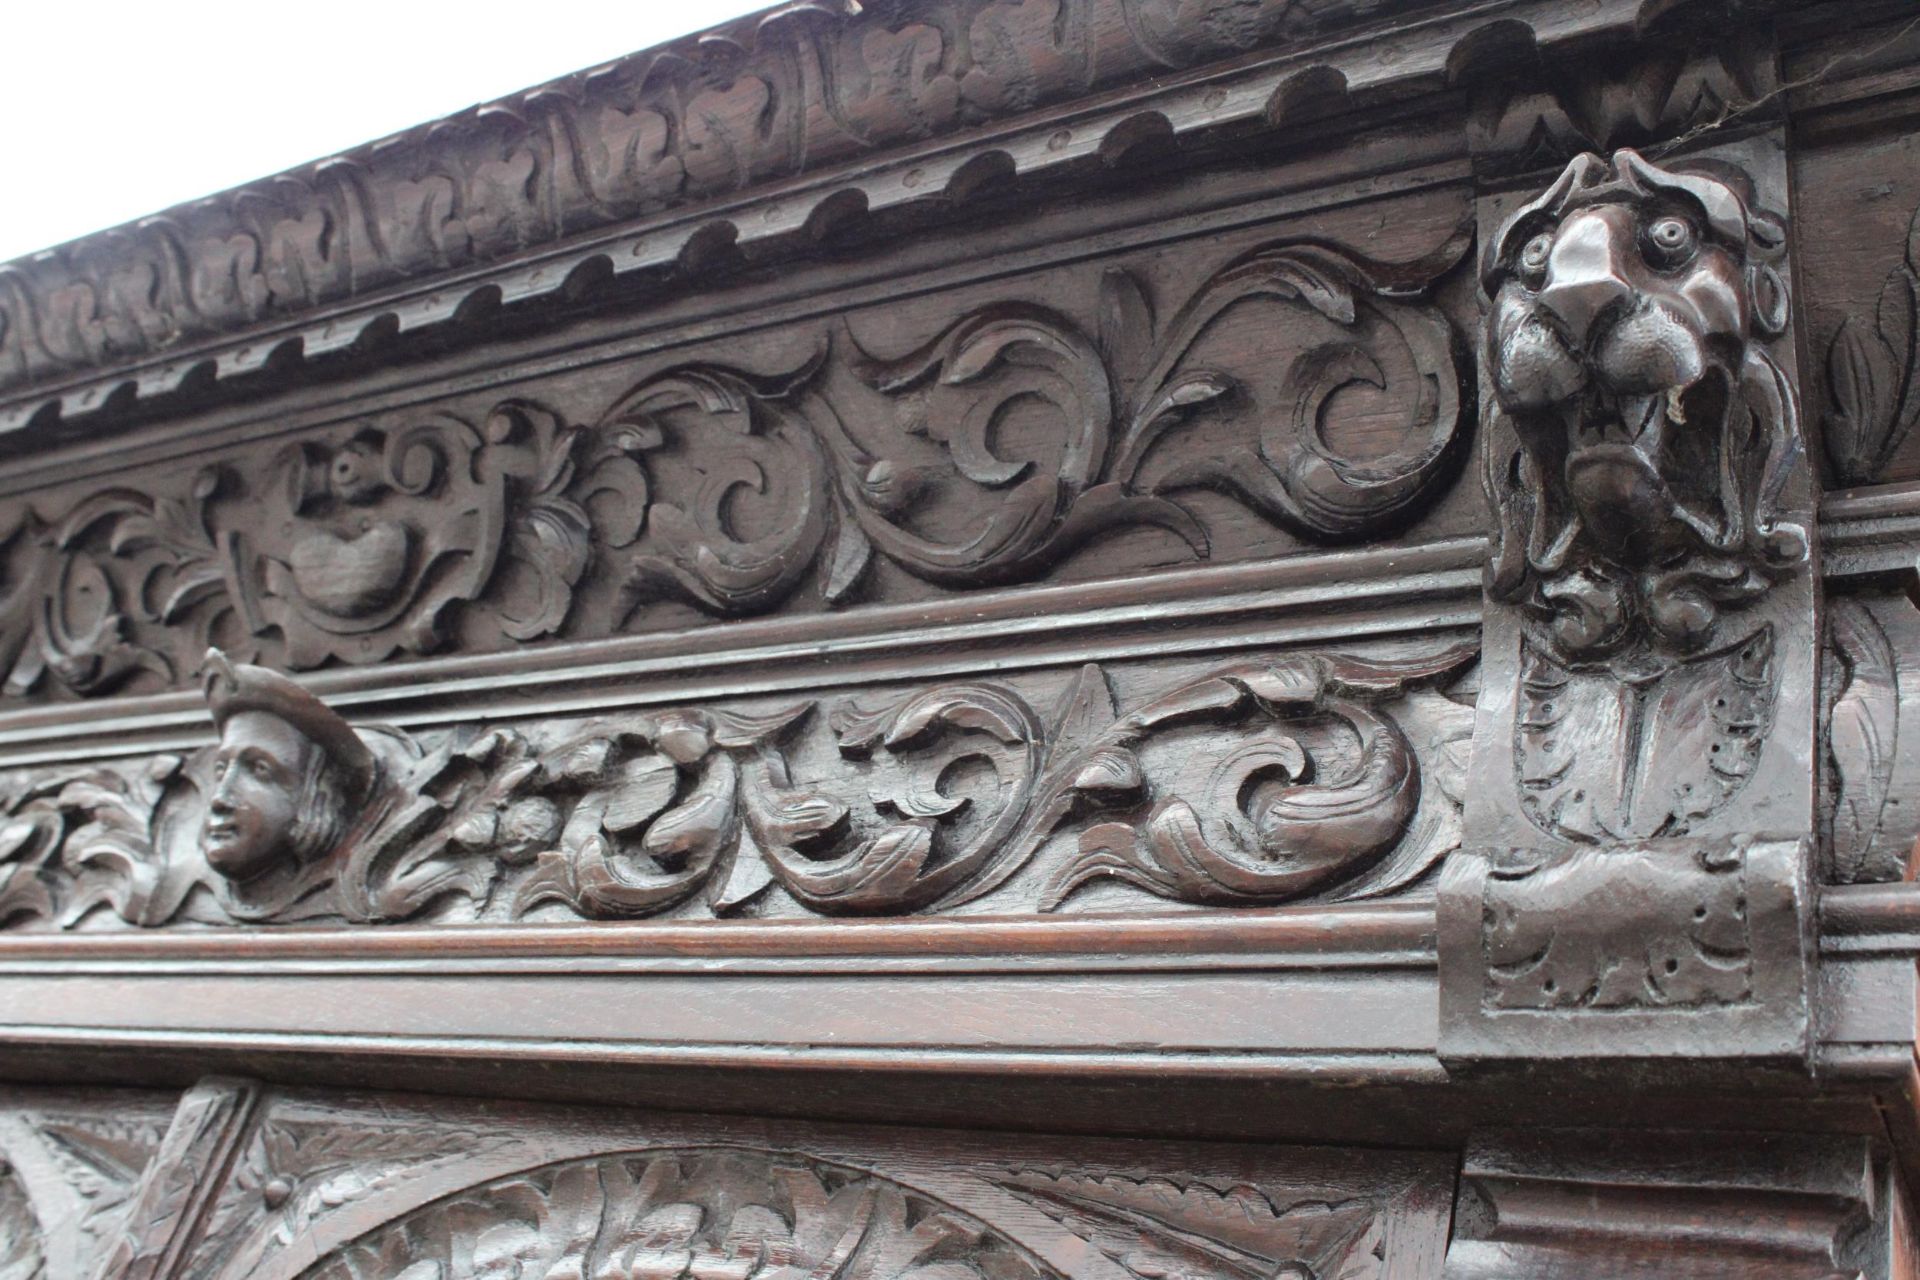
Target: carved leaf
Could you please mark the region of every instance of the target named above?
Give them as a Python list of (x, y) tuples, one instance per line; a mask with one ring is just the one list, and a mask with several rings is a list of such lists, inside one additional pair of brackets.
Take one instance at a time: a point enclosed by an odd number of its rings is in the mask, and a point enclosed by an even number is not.
[(1887, 637), (1866, 607), (1855, 600), (1835, 600), (1829, 614), (1831, 643), (1844, 673), (1844, 682), (1830, 712), (1828, 748), (1839, 785), (1830, 823), (1834, 879), (1841, 883), (1898, 879), (1904, 874), (1905, 851), (1875, 849), (1889, 793), (1898, 743), (1899, 691), (1894, 653)]

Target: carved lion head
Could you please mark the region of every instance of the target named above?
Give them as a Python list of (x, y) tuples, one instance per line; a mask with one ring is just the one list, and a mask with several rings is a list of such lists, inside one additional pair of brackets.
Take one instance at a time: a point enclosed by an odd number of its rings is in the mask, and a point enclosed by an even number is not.
[(1666, 169), (1624, 149), (1609, 158), (1577, 157), (1544, 194), (1512, 215), (1487, 247), (1482, 280), (1491, 300), (1486, 351), (1496, 406), (1487, 477), (1500, 531), (1489, 587), (1496, 597), (1523, 603), (1545, 627), (1545, 638), (1571, 658), (1595, 657), (1635, 645), (1685, 653), (1709, 643), (1721, 609), (1756, 598), (1776, 572), (1806, 556), (1805, 531), (1779, 521), (1780, 491), (1800, 452), (1791, 390), (1761, 344), (1785, 331), (1788, 314), (1786, 284), (1776, 267), (1785, 239), (1781, 219), (1753, 208), (1750, 184), (1739, 171), (1707, 163)]

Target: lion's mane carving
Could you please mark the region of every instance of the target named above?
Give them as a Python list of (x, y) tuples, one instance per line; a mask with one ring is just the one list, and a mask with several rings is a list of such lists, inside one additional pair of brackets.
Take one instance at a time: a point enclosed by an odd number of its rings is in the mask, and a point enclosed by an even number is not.
[(1801, 459), (1793, 390), (1762, 344), (1784, 332), (1788, 314), (1786, 286), (1777, 265), (1786, 241), (1782, 219), (1754, 208), (1748, 178), (1730, 167), (1704, 163), (1666, 169), (1624, 149), (1610, 158), (1577, 157), (1541, 197), (1515, 212), (1487, 247), (1482, 282), (1491, 301), (1486, 347), (1496, 404), (1487, 454), (1487, 481), (1498, 524), (1489, 594), (1527, 609), (1536, 640), (1571, 662), (1693, 654), (1727, 638), (1716, 634), (1721, 613), (1758, 598), (1773, 579), (1808, 556), (1805, 528), (1782, 517), (1782, 489)]

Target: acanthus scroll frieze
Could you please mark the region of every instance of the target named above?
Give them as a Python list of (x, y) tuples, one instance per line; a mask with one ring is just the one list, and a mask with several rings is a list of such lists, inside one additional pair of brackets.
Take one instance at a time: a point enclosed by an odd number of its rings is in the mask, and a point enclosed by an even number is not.
[(813, 354), (772, 372), (702, 359), (654, 372), (615, 397), (570, 412), (534, 395), (378, 414), (104, 488), (15, 501), (0, 508), (0, 659), (10, 697), (88, 697), (189, 684), (208, 645), (291, 672), (436, 652), (497, 652), (547, 638), (590, 639), (705, 617), (732, 618), (1044, 581), (1105, 538), (1152, 529), (1147, 564), (1213, 558), (1215, 534), (1252, 516), (1284, 538), (1329, 545), (1382, 536), (1410, 524), (1446, 490), (1462, 462), (1472, 400), (1468, 362), (1434, 288), (1465, 256), (1469, 239), (1457, 233), (1420, 259), (1387, 265), (1319, 240), (1282, 240), (1238, 254), (1172, 303), (1145, 275), (1117, 265), (1088, 280), (1089, 312), (1021, 300), (972, 306), (914, 349), (887, 348), (871, 322), (792, 336)]
[(207, 696), (220, 741), (196, 753), (79, 770), (21, 770), (5, 777), (6, 821), (0, 828), (0, 914), (17, 926), (90, 927), (203, 923), (786, 915), (1098, 909), (1163, 902), (1250, 906), (1391, 894), (1421, 880), (1457, 841), (1474, 646), (1461, 643), (1387, 658), (1308, 650), (1171, 673), (1088, 665), (1073, 674), (985, 680), (746, 707), (707, 706), (523, 725), (477, 725), (420, 734), (352, 726), (285, 676), (210, 654)]

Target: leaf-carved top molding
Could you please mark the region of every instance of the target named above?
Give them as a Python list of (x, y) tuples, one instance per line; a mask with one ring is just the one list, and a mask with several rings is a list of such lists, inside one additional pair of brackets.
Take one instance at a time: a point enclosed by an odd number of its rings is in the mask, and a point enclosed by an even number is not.
[(1291, 238), (1221, 253), (1197, 288), (1135, 260), (1062, 272), (1056, 293), (923, 312), (923, 342), (886, 338), (901, 312), (887, 307), (780, 335), (798, 364), (770, 371), (704, 358), (651, 372), (612, 395), (617, 370), (555, 375), (512, 397), (458, 396), (250, 443), (104, 487), (83, 482), (0, 506), (0, 696), (57, 698), (159, 690), (187, 683), (209, 644), (287, 671), (380, 663), (397, 654), (496, 653), (549, 637), (583, 640), (737, 618), (1043, 581), (1099, 539), (1128, 534), (1131, 547), (1100, 562), (1107, 575), (1189, 560), (1245, 559), (1308, 542), (1339, 544), (1396, 531), (1419, 517), (1457, 474), (1473, 405), (1468, 360), (1438, 293), (1470, 242), (1459, 232), (1408, 263), (1378, 263), (1327, 241)]
[[(21, 430), (49, 405), (68, 419), (177, 390), (200, 377), (229, 378), (341, 352), (392, 324), (407, 332), (474, 318), (475, 310), (557, 294), (597, 275), (695, 267), (714, 245), (787, 237), (802, 243), (848, 215), (964, 194), (984, 172), (1026, 174), (1065, 164), (1113, 161), (1134, 142), (1231, 125), (1282, 125), (1331, 101), (1413, 82), (1439, 87), (1530, 40), (1541, 47), (1639, 34), (1650, 16), (1648, 0), (1606, 0), (1571, 13), (1556, 0), (1515, 0), (1462, 13), (1396, 13), (1392, 39), (1341, 41), (1375, 6), (1275, 0), (931, 0), (864, 7), (820, 0), (792, 4), (215, 197), (0, 266), (0, 398), (0, 433)], [(1099, 91), (1138, 86), (1067, 127), (1028, 114)], [(1167, 76), (1259, 50), (1273, 51), (1271, 63), (1235, 66), (1211, 78)], [(752, 218), (737, 207), (748, 192), (799, 177), (800, 187), (768, 196)], [(1003, 130), (982, 141), (976, 127), (1004, 120)]]

